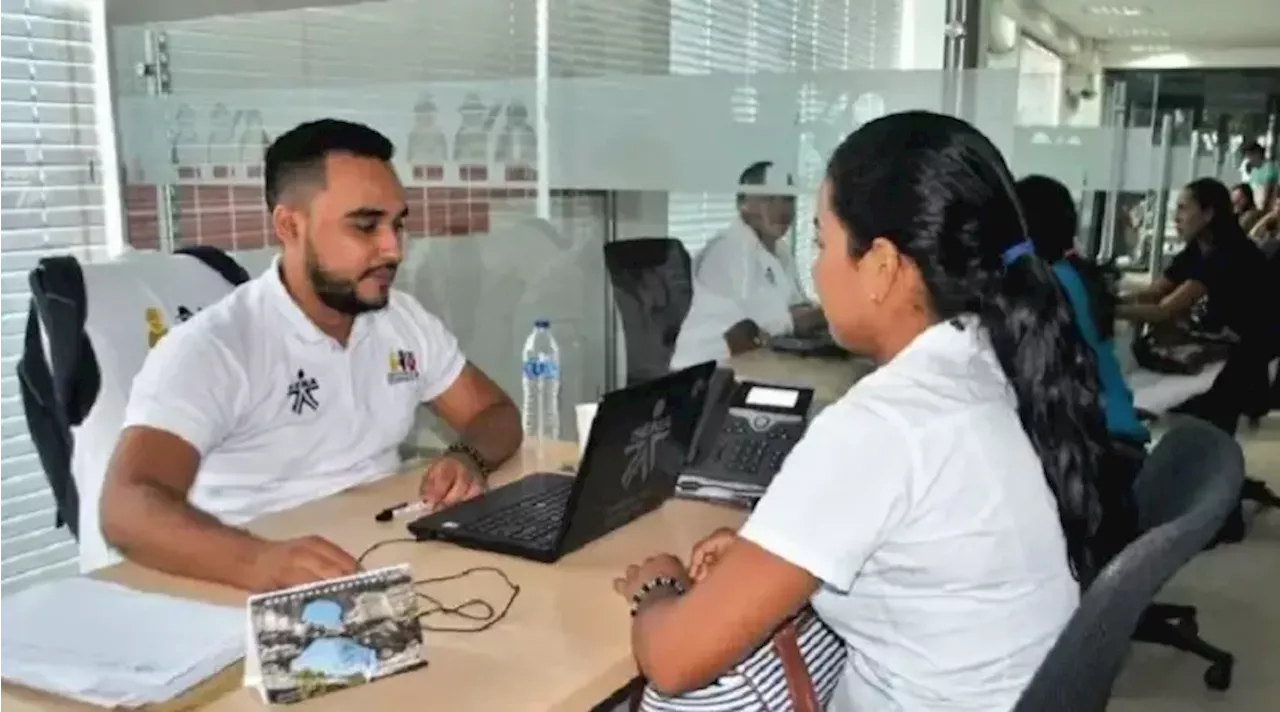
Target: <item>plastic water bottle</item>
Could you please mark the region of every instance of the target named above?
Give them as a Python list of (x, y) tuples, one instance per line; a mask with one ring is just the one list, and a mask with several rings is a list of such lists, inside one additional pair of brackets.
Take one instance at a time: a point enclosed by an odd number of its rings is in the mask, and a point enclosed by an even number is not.
[(523, 406), (522, 410), (523, 428), (526, 442), (534, 448), (540, 462), (546, 458), (548, 443), (559, 441), (560, 434), (560, 351), (550, 329), (549, 320), (539, 319), (524, 344), (522, 358)]

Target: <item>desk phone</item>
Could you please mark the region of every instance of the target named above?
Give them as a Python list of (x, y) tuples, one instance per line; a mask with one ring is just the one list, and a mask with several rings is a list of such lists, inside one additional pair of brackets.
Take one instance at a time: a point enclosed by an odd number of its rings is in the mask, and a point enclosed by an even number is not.
[(694, 444), (685, 473), (703, 478), (750, 485), (767, 486), (806, 429), (813, 396), (813, 389), (735, 380), (731, 370), (719, 368), (709, 384), (705, 410), (695, 433)]

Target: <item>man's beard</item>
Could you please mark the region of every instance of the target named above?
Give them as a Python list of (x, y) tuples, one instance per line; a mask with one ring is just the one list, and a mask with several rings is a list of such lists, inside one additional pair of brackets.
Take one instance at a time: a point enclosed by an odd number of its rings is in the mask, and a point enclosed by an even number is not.
[[(320, 301), (328, 307), (338, 312), (352, 316), (385, 308), (389, 300), (389, 294), (372, 300), (363, 300), (357, 290), (359, 279), (353, 280), (334, 275), (321, 266), (313, 249), (308, 249), (306, 256), (307, 272), (313, 288)], [(393, 277), (398, 266), (393, 263), (368, 270), (359, 278), (367, 277), (381, 269), (390, 269)]]

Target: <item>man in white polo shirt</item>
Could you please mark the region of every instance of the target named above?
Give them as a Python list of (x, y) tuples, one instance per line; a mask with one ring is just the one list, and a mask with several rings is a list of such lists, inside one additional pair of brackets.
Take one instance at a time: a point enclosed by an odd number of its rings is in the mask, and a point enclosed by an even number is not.
[[(670, 368), (677, 369), (709, 360), (723, 360), (761, 345), (763, 336), (814, 332), (826, 327), (820, 310), (804, 295), (788, 245), (782, 242), (796, 217), (794, 196), (742, 193), (737, 198), (738, 217), (703, 249), (694, 262), (694, 293), (689, 312), (679, 333)], [(743, 186), (767, 186), (772, 162), (758, 162), (745, 169), (738, 181)]]
[(273, 229), (284, 249), (272, 268), (166, 335), (149, 355), (133, 385), (123, 430), (110, 466), (101, 501), (103, 534), (126, 557), (160, 570), (252, 590), (270, 590), (354, 572), (359, 567), (351, 554), (318, 536), (282, 541), (266, 541), (237, 527), (261, 514), (283, 510), (392, 473), (398, 468), (398, 446), (410, 432), (418, 404), (426, 403), (460, 435), (447, 454), (427, 468), (421, 494), (430, 506), (448, 505), (482, 492), (488, 471), (515, 453), (521, 441), (520, 419), (513, 402), (483, 373), (465, 360), (453, 335), (410, 296), (390, 288), (402, 255), (402, 232), (407, 210), (403, 189), (391, 165), (392, 144), (378, 132), (358, 124), (328, 119), (303, 124), (280, 136), (265, 153), (265, 192)]

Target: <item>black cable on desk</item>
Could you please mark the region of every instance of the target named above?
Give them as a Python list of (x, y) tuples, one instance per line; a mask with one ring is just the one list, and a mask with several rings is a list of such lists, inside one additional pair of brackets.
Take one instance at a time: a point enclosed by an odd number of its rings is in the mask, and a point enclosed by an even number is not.
[[(423, 630), (435, 632), (479, 633), (488, 630), (506, 617), (520, 592), (520, 587), (511, 580), (506, 573), (499, 568), (490, 566), (471, 567), (456, 574), (413, 580), (415, 596), (430, 604), (431, 608), (419, 612), (416, 617)], [(470, 599), (456, 606), (446, 606), (437, 599), (419, 589), (423, 586), (461, 579), (478, 573), (493, 573), (501, 578), (510, 591), (510, 595), (499, 608), (481, 598)], [(414, 538), (397, 538), (380, 541), (372, 545), (357, 557), (357, 563), (363, 567), (365, 559), (375, 551), (385, 546), (400, 543), (419, 543)], [(446, 626), (430, 624), (423, 620), (431, 616), (449, 616), (475, 622), (473, 626)]]

